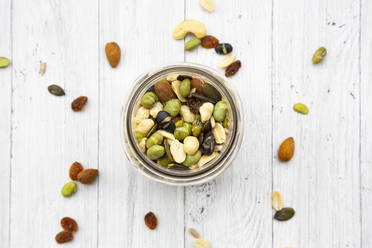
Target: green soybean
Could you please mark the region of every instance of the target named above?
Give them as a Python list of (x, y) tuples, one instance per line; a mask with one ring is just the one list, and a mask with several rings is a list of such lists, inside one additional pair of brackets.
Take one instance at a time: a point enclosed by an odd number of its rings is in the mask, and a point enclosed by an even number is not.
[(165, 148), (162, 146), (158, 145), (154, 145), (152, 146), (148, 149), (146, 153), (147, 155), (151, 160), (155, 160), (161, 158), (165, 153)]
[(188, 79), (185, 79), (181, 82), (180, 87), (180, 93), (183, 97), (187, 98), (189, 94), (191, 89), (191, 83), (190, 79), (186, 78)]
[(217, 103), (214, 107), (213, 114), (214, 119), (219, 122), (223, 122), (226, 116), (227, 111), (228, 107), (226, 102), (223, 100), (222, 100), (218, 102)]
[(153, 92), (148, 92), (144, 94), (141, 99), (141, 105), (146, 108), (151, 108), (156, 101), (158, 101), (158, 99), (157, 95)]
[(192, 155), (188, 155), (187, 153), (185, 161), (182, 164), (188, 167), (193, 165), (197, 163), (200, 159), (201, 158), (202, 154), (200, 150), (199, 150), (194, 154)]
[(169, 113), (172, 117), (176, 117), (179, 113), (181, 108), (181, 103), (179, 99), (172, 99), (168, 101), (167, 101), (165, 105), (163, 110)]

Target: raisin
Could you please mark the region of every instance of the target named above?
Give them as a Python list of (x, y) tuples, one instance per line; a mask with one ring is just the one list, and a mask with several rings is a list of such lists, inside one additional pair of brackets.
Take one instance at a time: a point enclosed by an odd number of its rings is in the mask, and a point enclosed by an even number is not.
[(187, 104), (190, 109), (191, 112), (195, 114), (198, 114), (199, 113), (199, 109), (202, 104), (202, 101), (200, 99), (193, 97), (187, 99)]
[(149, 229), (154, 230), (157, 226), (157, 219), (155, 215), (153, 214), (155, 213), (150, 212), (145, 215), (144, 220), (146, 225)]
[(242, 61), (238, 60), (236, 61), (226, 68), (225, 75), (227, 77), (229, 77), (235, 75), (238, 70), (239, 70), (241, 66), (241, 62)]
[(69, 231), (65, 230), (63, 231), (62, 231), (55, 236), (55, 238), (56, 242), (60, 244), (72, 241), (73, 239), (73, 233)]
[(219, 40), (213, 36), (211, 35), (208, 35), (204, 36), (201, 40), (201, 45), (203, 48), (210, 49), (214, 48), (219, 44)]
[(88, 100), (88, 97), (84, 96), (81, 96), (77, 98), (71, 103), (71, 106), (72, 110), (76, 112), (81, 111), (86, 104)]
[(61, 225), (64, 230), (66, 231), (75, 232), (78, 230), (78, 226), (75, 220), (69, 217), (64, 217), (61, 221)]
[(83, 166), (78, 162), (74, 162), (70, 167), (69, 172), (69, 176), (72, 180), (76, 180), (78, 179), (77, 176), (83, 169)]

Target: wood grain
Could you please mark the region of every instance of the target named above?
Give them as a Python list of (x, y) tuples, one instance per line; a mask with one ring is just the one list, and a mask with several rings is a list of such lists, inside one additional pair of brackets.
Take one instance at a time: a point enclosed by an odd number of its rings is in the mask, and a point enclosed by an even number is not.
[(372, 226), (372, 215), (371, 211), (372, 201), (372, 156), (371, 152), (372, 146), (372, 133), (371, 129), (372, 119), (370, 108), (371, 102), (370, 92), (372, 92), (372, 84), (371, 86), (372, 76), (371, 68), (372, 64), (372, 31), (370, 27), (372, 19), (370, 14), (372, 10), (372, 1), (362, 1), (361, 2), (361, 51), (360, 55), (361, 61), (361, 116), (361, 147), (361, 207), (361, 227), (362, 235), (361, 239), (362, 247), (372, 247), (372, 238), (371, 234)]
[[(229, 42), (233, 47), (233, 52), (242, 62), (242, 69), (228, 81), (237, 88), (242, 99), (244, 107), (244, 122), (245, 126), (243, 143), (238, 156), (232, 167), (214, 181), (198, 186), (186, 188), (185, 219), (186, 230), (190, 227), (195, 227), (206, 240), (210, 241), (213, 247), (272, 247), (272, 241), (271, 179), (272, 167), (271, 124), (272, 120), (271, 85), (271, 1), (215, 1), (216, 5), (215, 12), (209, 14), (205, 11), (194, 1), (186, 1), (186, 19), (196, 19), (202, 21), (207, 26), (207, 33), (215, 36), (222, 42)], [(218, 64), (224, 57), (215, 53), (214, 49), (208, 50), (200, 48), (196, 50), (185, 53), (186, 60), (203, 64), (216, 69), (224, 75), (224, 70), (218, 69)], [(186, 247), (190, 247), (194, 239), (187, 233), (186, 238)]]
[[(100, 41), (99, 45), (100, 61), (100, 145), (99, 150), (100, 168), (104, 174), (100, 177), (99, 198), (99, 247), (184, 247), (184, 222), (183, 217), (184, 191), (182, 187), (172, 187), (153, 182), (139, 174), (125, 157), (120, 142), (122, 137), (120, 133), (120, 113), (135, 79), (140, 75), (162, 65), (183, 60), (183, 44), (172, 39), (173, 24), (180, 22), (184, 15), (184, 6), (182, 1), (144, 1), (118, 1), (100, 1)], [(107, 62), (104, 52), (105, 43), (116, 40), (122, 51), (122, 57), (119, 65), (116, 69), (112, 69)], [(154, 212), (159, 221), (158, 229), (151, 231), (144, 225), (144, 215), (150, 211)], [(165, 6), (169, 12), (160, 7)]]
[[(309, 248), (317, 247), (358, 248), (372, 248), (371, 230), (372, 178), (372, 141), (370, 105), (372, 53), (371, 2), (366, 0), (289, 1), (215, 0), (215, 12), (209, 13), (200, 8), (199, 1), (173, 0), (49, 1), (1, 0), (0, 5), (1, 37), (0, 55), (11, 59), (12, 65), (0, 71), (0, 246), (12, 248), (25, 247), (58, 247), (53, 236), (62, 229), (58, 223), (63, 216), (74, 217), (80, 226), (70, 247), (192, 247), (193, 239), (187, 231), (192, 226), (215, 248), (232, 247), (251, 247), (282, 248), (286, 246)], [(217, 65), (223, 57), (210, 50), (200, 48), (184, 53), (184, 40), (176, 41), (171, 36), (174, 25), (185, 19), (196, 19), (205, 23), (209, 34), (233, 45), (235, 54), (242, 62), (242, 68), (229, 82), (238, 89), (244, 105), (245, 121), (244, 140), (238, 156), (230, 169), (213, 181), (194, 187), (170, 187), (153, 182), (137, 173), (126, 159), (120, 143), (120, 112), (135, 79), (141, 74), (153, 68), (179, 61), (197, 62), (218, 70)], [(73, 161), (80, 161), (84, 166), (101, 170), (99, 180), (91, 185), (78, 184), (78, 190), (72, 198), (62, 198), (60, 190), (68, 180), (68, 168)], [(278, 190), (284, 195), (284, 205), (296, 209), (296, 217), (285, 223), (272, 221), (271, 190)], [(277, 161), (277, 150), (281, 142), (292, 135), (297, 143), (294, 157), (288, 164)], [(103, 51), (108, 41), (116, 41), (122, 49), (122, 59), (116, 70), (110, 67)], [(82, 94), (89, 97), (88, 104), (82, 113), (73, 113), (70, 108), (71, 101)], [(155, 231), (149, 231), (142, 220), (149, 210), (158, 215), (159, 225)], [(328, 55), (322, 63), (314, 66), (311, 62), (312, 53), (320, 46), (328, 47)], [(56, 97), (49, 94), (46, 87), (53, 83), (65, 87), (66, 97)], [(291, 109), (296, 102), (303, 102), (310, 108), (309, 116), (300, 115)], [(39, 75), (40, 60), (48, 63), (44, 77)]]
[[(80, 227), (73, 243), (80, 247), (95, 247), (97, 243), (97, 185), (79, 185), (76, 193), (72, 198), (63, 198), (60, 192), (63, 185), (69, 181), (68, 170), (72, 161), (79, 161), (86, 167), (96, 168), (98, 149), (98, 53), (97, 49), (98, 39), (98, 5), (88, 1), (32, 1), (18, 0), (13, 2), (14, 61), (13, 144), (11, 212), (11, 247), (57, 247), (54, 237), (61, 229), (60, 219), (66, 215), (76, 219)], [(84, 111), (77, 113), (72, 111), (70, 105), (73, 99), (83, 94), (90, 98)], [(48, 93), (47, 86), (53, 82), (65, 87), (66, 97), (56, 97)], [(47, 70), (43, 78), (39, 74), (39, 60), (47, 61)], [(84, 11), (89, 4), (89, 11)]]
[[(359, 30), (359, 2), (351, 0), (330, 0), (328, 1), (274, 1), (273, 21), (274, 25), (273, 29), (274, 109), (273, 127), (274, 161), (273, 185), (275, 190), (281, 191), (284, 197), (284, 205), (293, 207), (296, 211), (295, 217), (286, 223), (273, 222), (274, 248), (289, 245), (296, 247), (360, 247), (360, 228), (359, 147)], [(293, 136), (296, 143), (295, 157), (288, 163), (279, 163), (276, 157), (277, 150), (281, 142), (289, 136)], [(326, 59), (318, 65), (313, 65), (311, 59), (314, 51), (323, 45), (329, 50)], [(301, 115), (293, 111), (292, 106), (297, 102), (303, 102), (311, 109), (308, 116)]]
[[(0, 242), (5, 247), (9, 247), (10, 239), (9, 233), (10, 221), (10, 198), (11, 190), (10, 186), (11, 178), (11, 127), (11, 119), (12, 85), (12, 64), (6, 68), (0, 68), (0, 148), (0, 186), (1, 190), (0, 197)], [(2, 40), (0, 43), (0, 57), (6, 57), (12, 60), (12, 41), (11, 18), (11, 1), (0, 1), (0, 21), (2, 24)]]

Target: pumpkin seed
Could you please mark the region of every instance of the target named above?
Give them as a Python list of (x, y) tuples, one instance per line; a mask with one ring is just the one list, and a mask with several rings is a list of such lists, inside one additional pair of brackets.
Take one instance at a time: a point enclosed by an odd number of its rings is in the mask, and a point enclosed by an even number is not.
[(199, 99), (203, 101), (210, 102), (214, 104), (218, 103), (217, 102), (217, 101), (213, 99), (202, 94), (198, 93), (194, 92), (196, 93), (191, 94), (193, 95), (191, 96)]
[(314, 64), (318, 64), (319, 63), (324, 59), (327, 54), (327, 51), (325, 47), (320, 47), (320, 48), (316, 50), (313, 56), (312, 61)]
[(272, 207), (276, 210), (278, 211), (282, 209), (283, 207), (283, 201), (281, 193), (277, 191), (274, 191), (272, 194)]
[(199, 233), (193, 228), (189, 228), (189, 232), (195, 239), (199, 239), (200, 237)]
[(4, 57), (0, 57), (0, 68), (4, 68), (8, 66), (10, 64), (10, 60), (8, 58)]
[(48, 91), (53, 95), (57, 96), (61, 96), (65, 95), (65, 92), (64, 91), (60, 86), (56, 85), (51, 85), (49, 86), (48, 87)]
[(184, 47), (186, 51), (192, 50), (199, 46), (201, 44), (201, 40), (197, 38), (194, 38), (185, 43)]
[(297, 112), (305, 115), (308, 114), (309, 111), (306, 105), (302, 103), (296, 103), (293, 107), (294, 111), (296, 111)]
[(295, 214), (295, 210), (293, 208), (287, 207), (285, 208), (283, 208), (275, 213), (274, 218), (275, 219), (279, 221), (286, 221), (292, 218)]

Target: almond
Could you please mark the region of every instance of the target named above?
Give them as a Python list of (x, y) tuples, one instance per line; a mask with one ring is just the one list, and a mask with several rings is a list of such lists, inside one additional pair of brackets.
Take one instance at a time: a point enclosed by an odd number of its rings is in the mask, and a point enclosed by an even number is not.
[(204, 85), (203, 81), (200, 81), (202, 80), (196, 78), (192, 78), (191, 83), (191, 87), (196, 89), (196, 93), (197, 92), (201, 94), (203, 93), (203, 83)]
[(291, 137), (290, 137), (283, 141), (279, 148), (278, 153), (278, 158), (282, 161), (289, 161), (293, 157), (295, 148), (295, 143), (293, 138)]
[(85, 169), (79, 173), (77, 177), (78, 181), (84, 184), (89, 184), (93, 182), (98, 175), (98, 170), (96, 169)]
[(154, 87), (155, 87), (155, 91), (157, 96), (159, 97), (160, 101), (165, 102), (172, 99), (177, 98), (177, 97), (172, 88), (170, 84), (166, 81), (159, 81), (161, 82), (157, 82)]
[(105, 49), (106, 56), (111, 66), (111, 67), (116, 68), (119, 63), (121, 55), (121, 50), (119, 46), (116, 42), (110, 42), (106, 44)]

